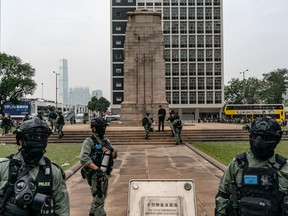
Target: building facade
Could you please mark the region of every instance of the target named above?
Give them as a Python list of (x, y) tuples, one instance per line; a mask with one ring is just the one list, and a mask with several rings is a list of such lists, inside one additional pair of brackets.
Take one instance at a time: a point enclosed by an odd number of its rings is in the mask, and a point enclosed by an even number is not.
[(112, 103), (111, 110), (115, 113), (120, 109), (122, 101), (124, 101), (124, 49), (125, 35), (127, 20), (127, 12), (132, 11), (145, 9), (159, 11), (162, 13), (162, 28), (164, 36), (164, 45), (166, 97), (169, 104), (169, 108), (174, 110), (180, 114), (182, 119), (193, 120), (221, 117), (224, 100), (224, 83), (223, 60), (223, 5), (222, 0), (112, 0), (111, 5), (111, 30), (112, 34), (111, 43), (111, 99)]
[(70, 93), (69, 100), (69, 104), (74, 105), (86, 105), (86, 107), (88, 103), (91, 99), (91, 95), (90, 92), (89, 87), (85, 86), (77, 86), (73, 88), (70, 88), (69, 95)]
[(58, 84), (58, 98), (59, 102), (64, 104), (68, 104), (69, 100), (68, 87), (68, 63), (67, 59), (61, 59), (59, 63), (59, 67)]
[(93, 90), (92, 93), (92, 97), (94, 97), (94, 96), (98, 99), (101, 97), (103, 97), (103, 91), (101, 90)]

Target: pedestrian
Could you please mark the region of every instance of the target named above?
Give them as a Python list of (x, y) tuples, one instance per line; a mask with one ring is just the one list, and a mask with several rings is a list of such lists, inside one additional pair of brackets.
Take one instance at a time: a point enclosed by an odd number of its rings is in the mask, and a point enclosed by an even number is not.
[(64, 116), (63, 116), (61, 111), (59, 111), (56, 119), (55, 122), (58, 134), (60, 139), (64, 136), (63, 129), (63, 128), (65, 124)]
[(166, 114), (166, 110), (161, 106), (163, 105), (159, 105), (158, 116), (158, 131), (159, 133), (161, 127), (162, 129), (163, 132), (164, 130), (164, 123)]
[(4, 135), (8, 134), (11, 126), (11, 122), (9, 118), (8, 114), (5, 114), (3, 119), (2, 120), (2, 124), (1, 122), (2, 126), (2, 135)]
[(175, 114), (174, 117), (174, 119), (171, 126), (172, 126), (173, 130), (175, 134), (176, 145), (182, 144), (181, 132), (182, 130), (182, 121), (180, 119), (178, 114)]
[(281, 139), (283, 133), (278, 123), (273, 119), (266, 117), (262, 117), (252, 122), (251, 127), (247, 126), (246, 127), (250, 134), (249, 135), (250, 151), (237, 155), (230, 163), (227, 169), (221, 179), (219, 185), (219, 190), (216, 196), (215, 203), (216, 201), (215, 216), (237, 215), (250, 216), (262, 215), (273, 216), (284, 216), (288, 215), (288, 167), (286, 158), (278, 154), (274, 154), (274, 150)]
[(57, 114), (53, 111), (55, 110), (51, 110), (48, 117), (50, 125), (50, 127), (52, 131), (52, 132), (56, 132), (56, 127), (55, 123), (57, 116)]
[(108, 125), (104, 119), (100, 117), (97, 117), (91, 120), (92, 136), (84, 140), (81, 151), (80, 156), (80, 161), (83, 166), (81, 171), (83, 178), (86, 178), (88, 183), (90, 187), (93, 198), (89, 212), (89, 216), (106, 216), (104, 208), (104, 203), (107, 196), (108, 187), (109, 179), (111, 172), (113, 168), (114, 159), (117, 157), (117, 153), (112, 146), (109, 140), (104, 136), (106, 128)]
[(175, 134), (174, 130), (172, 126), (173, 120), (174, 122), (174, 117), (175, 113), (174, 110), (170, 110), (169, 112), (169, 116), (166, 121), (169, 121), (170, 128), (171, 130), (172, 136), (175, 136)]
[(144, 127), (145, 131), (145, 139), (148, 139), (150, 131), (151, 132), (153, 132), (153, 128), (151, 127), (153, 122), (153, 121), (152, 117), (151, 117), (149, 112), (146, 112), (142, 119), (142, 126)]
[(51, 134), (51, 130), (46, 123), (37, 118), (35, 118), (22, 122), (15, 132), (16, 136), (16, 142), (19, 147), (19, 151), (15, 154), (0, 159), (0, 216), (29, 216), (47, 215), (70, 216), (70, 209), (69, 198), (65, 180), (65, 175), (59, 166), (50, 161), (48, 158), (44, 157), (46, 150), (48, 138)]

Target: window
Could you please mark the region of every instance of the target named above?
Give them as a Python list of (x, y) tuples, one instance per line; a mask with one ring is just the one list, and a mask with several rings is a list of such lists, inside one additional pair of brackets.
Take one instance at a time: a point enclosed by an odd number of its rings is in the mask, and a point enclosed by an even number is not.
[(206, 35), (206, 47), (213, 47), (213, 40), (212, 35)]
[(214, 0), (214, 5), (220, 5), (220, 0)]
[(171, 4), (174, 5), (178, 5), (178, 0), (171, 0)]
[(179, 25), (177, 21), (172, 21), (172, 33), (177, 33), (180, 31), (178, 29)]
[(121, 45), (123, 43), (120, 41), (116, 41), (116, 45)]
[(166, 92), (166, 99), (169, 104), (171, 104), (171, 92)]
[(188, 88), (188, 79), (186, 77), (182, 77), (181, 80), (181, 90), (187, 90)]
[(197, 19), (203, 19), (204, 13), (204, 12), (203, 8), (197, 8)]
[(172, 8), (172, 20), (177, 20), (178, 18), (178, 8)]
[(215, 103), (217, 104), (221, 104), (222, 102), (221, 97), (222, 99), (221, 95), (221, 91), (216, 91), (215, 94)]
[(189, 61), (195, 61), (196, 59), (196, 53), (195, 49), (192, 50), (191, 48), (189, 51)]
[(215, 89), (221, 89), (221, 77), (215, 77)]
[(170, 47), (170, 35), (164, 35), (164, 43), (165, 47)]
[(212, 90), (213, 88), (213, 78), (211, 77), (207, 77), (206, 80), (206, 89), (208, 90)]
[(202, 49), (200, 50), (198, 50), (197, 55), (197, 59), (199, 62), (203, 62), (204, 60), (204, 50)]
[(163, 5), (168, 6), (170, 5), (170, 0), (163, 0)]
[(179, 76), (179, 65), (177, 64), (172, 64), (172, 75), (175, 76)]
[(187, 76), (187, 63), (181, 63), (180, 67), (181, 65), (181, 76)]
[(179, 90), (179, 78), (177, 77), (173, 77), (172, 80), (172, 89), (175, 90)]
[(172, 47), (179, 47), (179, 40), (178, 35), (172, 35)]
[(116, 100), (117, 102), (121, 102), (122, 101), (122, 97), (118, 96), (117, 95)]
[(204, 36), (202, 35), (198, 35), (197, 40), (197, 47), (204, 47)]
[(196, 76), (196, 64), (194, 63), (190, 63), (189, 66), (189, 76)]
[(122, 87), (122, 83), (120, 82), (116, 82), (116, 86), (117, 88), (121, 88)]
[(116, 26), (116, 31), (121, 31), (121, 26)]
[(164, 57), (165, 61), (170, 61), (171, 60), (170, 57), (170, 50), (165, 50), (164, 53)]
[(188, 0), (180, 0), (180, 4), (181, 6), (185, 6), (187, 1)]
[(207, 63), (206, 66), (206, 75), (208, 76), (212, 76), (213, 74), (213, 63)]
[(180, 47), (187, 47), (187, 36), (185, 35), (181, 35), (180, 38)]
[(205, 24), (205, 32), (208, 33), (212, 33), (212, 27), (213, 25), (211, 21), (206, 21)]
[(203, 5), (203, 0), (197, 0), (197, 4), (198, 6)]
[(181, 34), (186, 33), (187, 33), (187, 23), (182, 21), (180, 23), (180, 33), (183, 33)]
[(196, 92), (189, 92), (190, 105), (191, 104), (196, 104)]
[(195, 5), (195, 0), (188, 0), (188, 5)]
[(215, 76), (221, 75), (221, 63), (215, 63), (214, 69), (215, 73)]
[(201, 22), (197, 22), (197, 33), (202, 33), (200, 34), (204, 33), (204, 22), (200, 21)]
[(170, 78), (166, 78), (165, 81), (166, 79), (165, 84), (166, 82), (166, 90), (171, 90), (171, 87)]
[(205, 0), (205, 5), (212, 5), (212, 0)]
[(189, 47), (195, 47), (196, 42), (196, 38), (195, 35), (189, 35)]
[(214, 60), (217, 61), (221, 61), (221, 50), (217, 50), (219, 49), (215, 50), (214, 55)]
[(171, 74), (170, 64), (165, 64), (165, 76), (170, 76)]
[(195, 19), (195, 9), (193, 6), (192, 8), (188, 8), (188, 15), (189, 19)]
[(199, 63), (198, 66), (198, 76), (204, 76), (204, 64), (203, 63)]
[(172, 49), (172, 61), (176, 62), (179, 61), (179, 50), (178, 49), (174, 49), (173, 51)]
[(170, 19), (170, 9), (168, 7), (164, 7), (163, 10), (163, 19), (165, 20)]
[(188, 92), (181, 92), (181, 104), (188, 104)]
[(172, 98), (172, 103), (175, 104), (179, 104), (179, 92), (173, 92), (172, 95), (173, 95)]
[(198, 90), (202, 90), (205, 89), (204, 77), (198, 77)]
[(204, 104), (205, 102), (205, 93), (203, 92), (198, 92), (198, 103), (200, 104)]
[(116, 74), (121, 74), (122, 73), (122, 69), (121, 68), (117, 68), (116, 70)]
[(216, 21), (215, 23), (214, 21), (214, 33), (221, 33), (221, 27), (220, 22)]
[(213, 61), (213, 50), (211, 49), (207, 49), (206, 52), (206, 61)]
[(220, 8), (214, 8), (214, 19), (220, 19)]
[(215, 35), (214, 38), (214, 47), (221, 47), (221, 36), (219, 35)]
[(184, 50), (180, 50), (180, 55), (181, 61), (187, 61), (187, 51), (185, 48)]
[(187, 19), (187, 9), (182, 7), (180, 9), (180, 18), (181, 20), (186, 19)]
[(206, 93), (206, 103), (209, 104), (213, 104), (213, 92), (209, 92), (211, 91), (207, 92)]
[(164, 30), (163, 29), (164, 33), (170, 33), (170, 22), (164, 22), (163, 26), (164, 26), (163, 28)]
[(196, 90), (196, 78), (194, 77), (190, 77), (189, 80), (189, 89), (192, 90)]
[(207, 20), (211, 20), (212, 18), (212, 8), (206, 8), (205, 11), (205, 19)]
[(195, 33), (195, 22), (191, 21), (189, 21), (188, 25), (188, 29), (189, 33)]

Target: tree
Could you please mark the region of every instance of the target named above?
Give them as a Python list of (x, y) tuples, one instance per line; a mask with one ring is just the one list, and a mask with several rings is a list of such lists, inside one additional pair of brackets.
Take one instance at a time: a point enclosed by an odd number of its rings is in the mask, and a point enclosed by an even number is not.
[(97, 111), (103, 114), (104, 113), (107, 111), (111, 103), (105, 98), (104, 97), (100, 97), (99, 99), (95, 96), (90, 99), (92, 100), (88, 102), (88, 108), (93, 111)]
[(35, 90), (37, 85), (33, 79), (31, 78), (35, 76), (35, 69), (28, 63), (23, 63), (21, 59), (15, 56), (11, 56), (4, 53), (0, 53), (0, 99), (1, 103), (0, 108), (0, 112), (3, 113), (3, 108), (6, 103), (11, 101), (13, 104), (17, 104), (25, 95), (29, 94), (33, 94)]
[(278, 69), (269, 73), (263, 74), (263, 79), (265, 88), (263, 89), (262, 96), (266, 98), (266, 103), (273, 104), (275, 104), (282, 103), (283, 99), (283, 94), (285, 94), (288, 86), (288, 69)]

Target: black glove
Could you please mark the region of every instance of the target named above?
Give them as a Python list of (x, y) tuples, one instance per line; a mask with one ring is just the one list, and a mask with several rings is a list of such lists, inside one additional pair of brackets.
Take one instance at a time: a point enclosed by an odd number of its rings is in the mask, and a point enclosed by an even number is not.
[(97, 168), (96, 171), (97, 178), (98, 180), (104, 177), (104, 175), (103, 171), (99, 168)]

